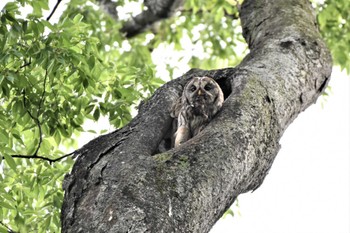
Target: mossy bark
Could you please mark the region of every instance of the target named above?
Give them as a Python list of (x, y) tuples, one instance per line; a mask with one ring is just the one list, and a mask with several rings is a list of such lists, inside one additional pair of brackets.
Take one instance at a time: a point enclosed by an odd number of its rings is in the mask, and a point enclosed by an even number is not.
[[(269, 170), (280, 147), (278, 142), (285, 130), (298, 114), (314, 102), (323, 91), (328, 83), (332, 67), (330, 54), (320, 36), (309, 1), (305, 0), (245, 0), (240, 12), (242, 22), (243, 32), (251, 51), (238, 67), (210, 71), (192, 70), (183, 76), (166, 84), (157, 90), (150, 100), (140, 106), (139, 114), (125, 127), (112, 133), (97, 138), (83, 147), (71, 173), (64, 180), (65, 197), (62, 209), (62, 232), (207, 232), (233, 202), (239, 194), (258, 188), (262, 183)], [(192, 76), (211, 76), (220, 84), (225, 93), (226, 98), (222, 109), (201, 133), (176, 149), (172, 149), (161, 154), (157, 154), (158, 145), (170, 129), (172, 121), (169, 112), (170, 106), (181, 94), (183, 87)]]

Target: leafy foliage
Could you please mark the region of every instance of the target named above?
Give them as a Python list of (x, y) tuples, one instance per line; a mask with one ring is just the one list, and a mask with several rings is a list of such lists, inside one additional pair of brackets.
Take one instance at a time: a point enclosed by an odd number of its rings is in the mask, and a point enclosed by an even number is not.
[[(1, 202), (0, 221), (15, 231), (26, 232), (34, 231), (45, 232), (58, 232), (60, 227), (59, 214), (63, 198), (62, 183), (63, 177), (71, 168), (73, 161), (70, 157), (54, 163), (39, 160), (14, 158), (19, 155), (40, 156), (55, 160), (64, 154), (61, 150), (67, 150), (76, 147), (79, 133), (89, 131), (83, 123), (88, 119), (98, 121), (100, 117), (106, 116), (114, 127), (121, 127), (131, 119), (131, 106), (135, 106), (140, 99), (146, 98), (163, 82), (153, 74), (154, 66), (148, 49), (143, 47), (122, 54), (122, 39), (118, 32), (118, 26), (108, 17), (82, 1), (72, 1), (57, 23), (53, 23), (43, 18), (43, 10), (49, 10), (48, 1), (22, 1), (8, 3), (1, 12), (0, 59), (0, 146), (1, 162), (0, 184)], [(26, 3), (34, 9), (26, 18), (22, 18), (19, 9)], [(140, 44), (135, 40), (131, 46), (136, 48)]]
[(318, 5), (318, 15), (317, 19), (323, 36), (327, 43), (327, 44), (331, 51), (335, 65), (339, 65), (342, 69), (346, 69), (346, 70), (349, 75), (350, 71), (350, 26), (348, 22), (350, 21), (350, 14), (349, 10), (350, 6), (350, 2), (346, 0), (327, 0), (322, 4)]
[[(0, 197), (0, 232), (7, 232), (9, 228), (17, 232), (60, 232), (60, 209), (63, 198), (62, 183), (64, 175), (69, 172), (74, 162), (67, 152), (77, 149), (82, 136), (89, 132), (100, 134), (106, 131), (98, 122), (102, 119), (108, 118), (109, 123), (115, 128), (121, 127), (129, 122), (139, 101), (149, 97), (164, 81), (186, 72), (189, 67), (212, 69), (235, 66), (247, 51), (240, 30), (235, 0), (189, 0), (175, 17), (160, 22), (155, 34), (149, 31), (127, 41), (119, 32), (124, 21), (116, 21), (98, 8), (95, 2), (84, 0), (70, 0), (65, 10), (53, 13), (60, 16), (56, 23), (49, 16), (53, 8), (47, 0), (19, 0), (7, 2), (0, 14)], [(343, 21), (349, 19), (346, 11), (348, 4), (345, 0), (339, 1), (332, 0), (318, 6), (320, 26), (338, 64), (344, 68), (349, 66), (348, 56), (349, 51), (346, 42), (338, 43), (341, 37), (348, 37), (349, 31)], [(28, 15), (23, 15), (23, 9), (32, 9)], [(121, 5), (129, 1), (117, 1)]]

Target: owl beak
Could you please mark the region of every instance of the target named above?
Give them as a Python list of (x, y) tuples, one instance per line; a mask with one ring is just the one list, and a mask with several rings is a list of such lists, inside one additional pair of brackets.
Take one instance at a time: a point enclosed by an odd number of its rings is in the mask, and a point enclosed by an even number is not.
[(201, 95), (202, 93), (200, 88), (198, 91), (198, 95)]

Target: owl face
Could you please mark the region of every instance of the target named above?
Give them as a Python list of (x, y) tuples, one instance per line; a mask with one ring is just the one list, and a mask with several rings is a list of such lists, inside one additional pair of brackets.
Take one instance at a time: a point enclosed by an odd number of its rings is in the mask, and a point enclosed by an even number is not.
[(217, 98), (221, 91), (220, 87), (219, 86), (212, 78), (206, 77), (195, 77), (186, 85), (184, 93), (189, 104), (193, 107), (195, 107), (200, 104), (207, 104), (214, 103), (215, 99)]
[(223, 102), (224, 98), (222, 91), (219, 85), (214, 79), (207, 77), (196, 77), (186, 84), (182, 97), (182, 105), (190, 107), (189, 111), (196, 116), (203, 116), (208, 119), (215, 115), (219, 108), (220, 109)]

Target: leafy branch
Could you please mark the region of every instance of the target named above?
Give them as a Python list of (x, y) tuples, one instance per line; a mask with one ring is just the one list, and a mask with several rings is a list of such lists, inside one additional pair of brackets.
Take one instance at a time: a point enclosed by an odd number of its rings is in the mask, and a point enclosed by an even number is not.
[[(50, 13), (46, 19), (46, 21), (49, 21), (52, 17), (56, 11), (59, 5), (62, 1), (63, 0), (57, 0), (56, 4), (55, 5)], [(30, 59), (29, 62), (24, 61), (26, 62), (25, 63), (19, 67), (19, 68), (16, 72), (16, 73), (20, 72), (18, 71), (26, 67), (31, 65), (32, 61), (31, 63), (31, 58), (28, 59)]]
[(42, 156), (38, 155), (38, 152), (41, 146), (43, 140), (43, 136), (41, 123), (39, 119), (41, 112), (42, 107), (45, 97), (46, 91), (46, 87), (48, 75), (48, 69), (45, 69), (45, 73), (43, 85), (43, 91), (42, 91), (38, 106), (37, 116), (34, 116), (32, 112), (30, 110), (27, 101), (26, 93), (24, 89), (23, 92), (23, 101), (26, 111), (30, 117), (35, 123), (38, 128), (39, 132), (39, 141), (37, 146), (33, 154), (31, 155), (24, 155), (20, 154), (16, 155), (11, 155), (12, 158), (16, 158), (35, 159), (41, 159), (47, 161), (51, 163), (59, 161), (69, 156), (76, 155), (78, 151), (74, 151), (57, 158), (53, 159), (52, 159), (47, 156)]
[(7, 229), (8, 233), (17, 233), (14, 231), (8, 226), (1, 221), (0, 220), (0, 225), (1, 225)]
[(23, 90), (23, 100), (24, 106), (27, 112), (31, 118), (36, 124), (38, 128), (39, 132), (39, 140), (38, 145), (33, 155), (34, 156), (36, 156), (41, 146), (42, 142), (42, 130), (41, 123), (39, 119), (41, 107), (45, 96), (46, 90), (45, 92), (46, 86), (46, 84), (48, 73), (46, 68), (45, 72), (44, 83), (43, 87), (43, 91), (40, 99), (38, 109), (36, 118), (33, 114), (32, 114), (27, 105), (26, 97), (25, 94), (25, 90)]

